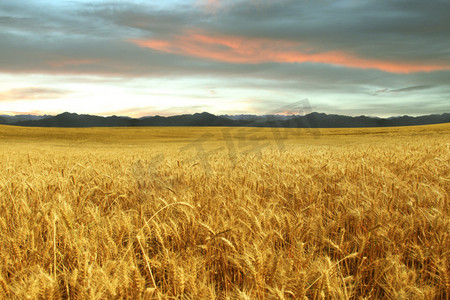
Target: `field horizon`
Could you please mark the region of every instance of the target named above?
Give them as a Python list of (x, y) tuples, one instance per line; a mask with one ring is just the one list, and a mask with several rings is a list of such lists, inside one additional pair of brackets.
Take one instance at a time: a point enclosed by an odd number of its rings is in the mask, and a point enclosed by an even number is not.
[(161, 126), (125, 127), (121, 126), (113, 127), (35, 127), (8, 125), (0, 125), (0, 137), (8, 139), (38, 139), (42, 141), (51, 140), (64, 140), (108, 142), (116, 142), (120, 144), (123, 139), (140, 143), (165, 140), (169, 142), (175, 140), (186, 141), (195, 140), (207, 134), (209, 138), (214, 140), (239, 139), (244, 139), (248, 136), (253, 136), (257, 139), (277, 139), (286, 140), (298, 138), (303, 139), (313, 138), (315, 140), (325, 137), (360, 136), (364, 135), (369, 136), (398, 135), (414, 133), (419, 135), (431, 133), (446, 134), (450, 132), (450, 123), (441, 123), (437, 124), (404, 126), (376, 127), (328, 128), (306, 128), (250, 127), (204, 126)]

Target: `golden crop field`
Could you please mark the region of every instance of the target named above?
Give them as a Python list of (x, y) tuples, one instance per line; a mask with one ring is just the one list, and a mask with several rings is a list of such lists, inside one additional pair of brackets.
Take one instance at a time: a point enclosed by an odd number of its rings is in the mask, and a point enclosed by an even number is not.
[(450, 124), (413, 127), (350, 129), (190, 128), (92, 128), (88, 129), (34, 128), (0, 126), (0, 298), (11, 299), (450, 299), (450, 204)]

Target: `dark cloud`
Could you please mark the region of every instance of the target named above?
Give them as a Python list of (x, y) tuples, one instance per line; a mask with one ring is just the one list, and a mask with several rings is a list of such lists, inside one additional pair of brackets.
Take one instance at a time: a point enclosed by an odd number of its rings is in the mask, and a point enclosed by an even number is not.
[(450, 1), (435, 1), (425, 2), (417, 0), (383, 1), (304, 1), (274, 1), (257, 11), (251, 1), (244, 1), (233, 7), (228, 12), (217, 16), (217, 21), (212, 24), (216, 29), (228, 33), (239, 33), (248, 36), (268, 37), (302, 41), (309, 47), (316, 50), (348, 50), (365, 57), (380, 58), (390, 60), (436, 62), (448, 62), (450, 58), (450, 42), (448, 38), (450, 27), (448, 20), (448, 14), (450, 10)]

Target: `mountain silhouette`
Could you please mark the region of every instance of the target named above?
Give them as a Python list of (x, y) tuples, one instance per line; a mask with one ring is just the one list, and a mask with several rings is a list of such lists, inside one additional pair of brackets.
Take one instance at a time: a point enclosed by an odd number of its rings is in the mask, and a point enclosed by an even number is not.
[(276, 127), (309, 128), (339, 128), (362, 127), (380, 127), (424, 125), (450, 122), (450, 113), (437, 114), (414, 117), (408, 116), (385, 118), (362, 116), (355, 117), (314, 112), (303, 116), (267, 115), (262, 116), (250, 115), (226, 116), (227, 115), (217, 116), (206, 112), (191, 114), (186, 114), (166, 117), (158, 116), (153, 116), (138, 118), (115, 116), (104, 117), (100, 116), (65, 112), (55, 116), (0, 116), (0, 124), (21, 126), (44, 127), (104, 127), (159, 126), (228, 126), (251, 127)]
[(0, 115), (0, 124), (8, 124), (15, 123), (20, 121), (35, 120), (36, 120), (42, 119), (50, 116), (46, 115), (17, 115), (13, 116), (5, 115)]

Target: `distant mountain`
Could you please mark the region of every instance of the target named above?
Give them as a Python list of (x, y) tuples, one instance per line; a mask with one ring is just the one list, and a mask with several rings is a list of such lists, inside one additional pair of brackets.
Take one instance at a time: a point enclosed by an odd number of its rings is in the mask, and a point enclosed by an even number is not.
[(265, 116), (249, 115), (245, 115), (229, 116), (225, 115), (217, 116), (206, 112), (165, 117), (158, 116), (144, 117), (138, 119), (126, 117), (112, 116), (106, 117), (91, 115), (70, 113), (66, 112), (55, 116), (0, 116), (0, 124), (4, 124), (22, 126), (45, 127), (112, 127), (135, 126), (227, 126), (250, 127), (277, 127), (310, 128), (375, 127), (405, 126), (444, 123), (450, 123), (450, 113), (430, 115), (416, 117), (406, 116), (386, 118), (382, 118), (363, 116), (353, 117), (340, 115), (319, 113), (315, 112), (304, 116), (264, 115)]
[(163, 117), (158, 116), (141, 118), (136, 126), (236, 126), (234, 121), (224, 117), (220, 116), (216, 116), (206, 112), (202, 112), (204, 113), (187, 114), (175, 116)]
[(5, 115), (0, 115), (0, 124), (9, 124), (21, 121), (34, 120), (39, 120), (50, 116), (47, 115), (17, 115), (13, 116)]
[(10, 124), (11, 125), (27, 126), (42, 127), (102, 127), (125, 126), (132, 126), (129, 122), (130, 119), (126, 118), (118, 117), (114, 116), (110, 117), (105, 117), (90, 115), (78, 115), (78, 114), (66, 112), (55, 116), (49, 116), (41, 119), (35, 120), (28, 120), (15, 122)]
[(241, 114), (239, 115), (221, 115), (221, 117), (223, 117), (234, 120), (254, 120), (262, 117), (265, 118), (272, 118), (280, 120), (285, 120), (290, 119), (296, 116), (297, 115), (266, 115), (260, 116), (249, 114)]

